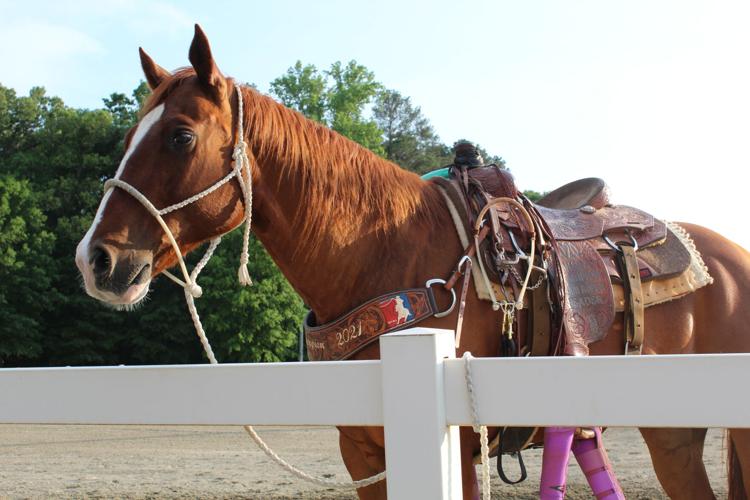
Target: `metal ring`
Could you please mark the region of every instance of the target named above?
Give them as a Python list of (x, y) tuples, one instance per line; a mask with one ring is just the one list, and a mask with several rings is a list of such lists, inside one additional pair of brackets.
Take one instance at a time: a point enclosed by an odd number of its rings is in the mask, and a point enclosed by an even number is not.
[(461, 274), (464, 274), (461, 270), (467, 262), (472, 265), (472, 260), (470, 256), (468, 255), (464, 255), (460, 260), (457, 265), (457, 272)]
[[(436, 312), (434, 315), (435, 318), (440, 318), (444, 317), (448, 315), (452, 312), (455, 307), (457, 300), (455, 291), (452, 287), (450, 290), (452, 297), (452, 302), (449, 308), (444, 311), (440, 312)], [(432, 296), (432, 286), (436, 284), (444, 285), (448, 282), (442, 279), (431, 279), (426, 282), (425, 286)], [(433, 297), (433, 303), (434, 301), (434, 295)]]
[[(604, 233), (602, 236), (605, 242), (615, 251), (619, 253), (623, 253), (620, 246), (628, 242), (619, 242), (616, 244)], [(633, 236), (629, 230), (625, 233), (630, 239), (630, 246), (632, 246), (635, 252), (639, 249), (637, 241)]]

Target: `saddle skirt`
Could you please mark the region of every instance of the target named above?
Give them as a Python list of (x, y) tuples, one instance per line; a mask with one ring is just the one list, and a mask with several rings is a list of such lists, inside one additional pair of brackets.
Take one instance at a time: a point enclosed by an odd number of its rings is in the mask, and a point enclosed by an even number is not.
[[(434, 178), (430, 180), (440, 185), (461, 243), (466, 248), (472, 243), (478, 211), (492, 199), (505, 198), (521, 201), (532, 215), (546, 239), (547, 248), (542, 250), (539, 263), (553, 254), (557, 265), (548, 267), (551, 303), (548, 310), (538, 303), (546, 295), (533, 292), (525, 296), (524, 307), (529, 309), (539, 325), (542, 314), (552, 315), (549, 322), (542, 321), (547, 329), (559, 327), (563, 342), (556, 342), (552, 333), (547, 332), (544, 349), (527, 342), (529, 352), (536, 355), (565, 353), (571, 355), (588, 354), (588, 345), (604, 338), (611, 328), (617, 313), (627, 309), (629, 280), (623, 276), (622, 265), (618, 263), (618, 245), (622, 244), (633, 248), (645, 307), (676, 299), (712, 282), (702, 258), (686, 231), (676, 224), (664, 222), (637, 208), (611, 204), (609, 189), (604, 181), (594, 178), (582, 179), (558, 188), (533, 204), (521, 195), (510, 172), (495, 166), (466, 169), (450, 178)], [(498, 257), (528, 252), (533, 228), (514, 212), (514, 206), (494, 203), (488, 217), (496, 237), (482, 242), (472, 276), (478, 298), (497, 302), (499, 296), (516, 297), (519, 289), (507, 274), (520, 272)], [(527, 319), (530, 331), (534, 329), (533, 320)], [(532, 281), (540, 278), (537, 272)]]

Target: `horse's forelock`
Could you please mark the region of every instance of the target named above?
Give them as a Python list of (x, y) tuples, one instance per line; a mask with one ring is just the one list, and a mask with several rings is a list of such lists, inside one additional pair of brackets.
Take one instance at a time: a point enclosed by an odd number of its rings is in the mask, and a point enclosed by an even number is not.
[(184, 67), (176, 70), (169, 78), (164, 81), (155, 89), (154, 89), (141, 108), (139, 115), (140, 120), (149, 112), (167, 99), (172, 93), (189, 79), (196, 76), (195, 70), (191, 67)]

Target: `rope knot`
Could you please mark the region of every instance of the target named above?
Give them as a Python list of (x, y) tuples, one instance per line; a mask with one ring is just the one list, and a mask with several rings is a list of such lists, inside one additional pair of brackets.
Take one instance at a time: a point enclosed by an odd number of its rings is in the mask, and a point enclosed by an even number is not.
[(242, 159), (245, 152), (245, 145), (244, 141), (241, 141), (237, 143), (233, 149), (232, 158), (233, 160), (238, 161), (241, 157)]
[(200, 298), (202, 295), (202, 289), (197, 283), (193, 282), (189, 283), (186, 287), (187, 292), (193, 297), (196, 298)]

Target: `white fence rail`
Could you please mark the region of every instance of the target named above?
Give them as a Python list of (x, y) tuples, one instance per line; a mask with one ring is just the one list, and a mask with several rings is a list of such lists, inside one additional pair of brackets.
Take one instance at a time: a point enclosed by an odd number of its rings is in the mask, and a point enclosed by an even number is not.
[[(417, 328), (381, 337), (381, 361), (258, 364), (8, 369), (0, 369), (0, 423), (284, 425), (385, 425), (389, 498), (461, 498), (457, 425), (472, 424), (462, 360), (454, 358), (453, 331)], [(674, 427), (750, 427), (750, 402), (730, 394), (750, 379), (750, 354), (567, 358), (475, 359), (471, 363), (481, 422), (490, 425), (586, 425)]]

